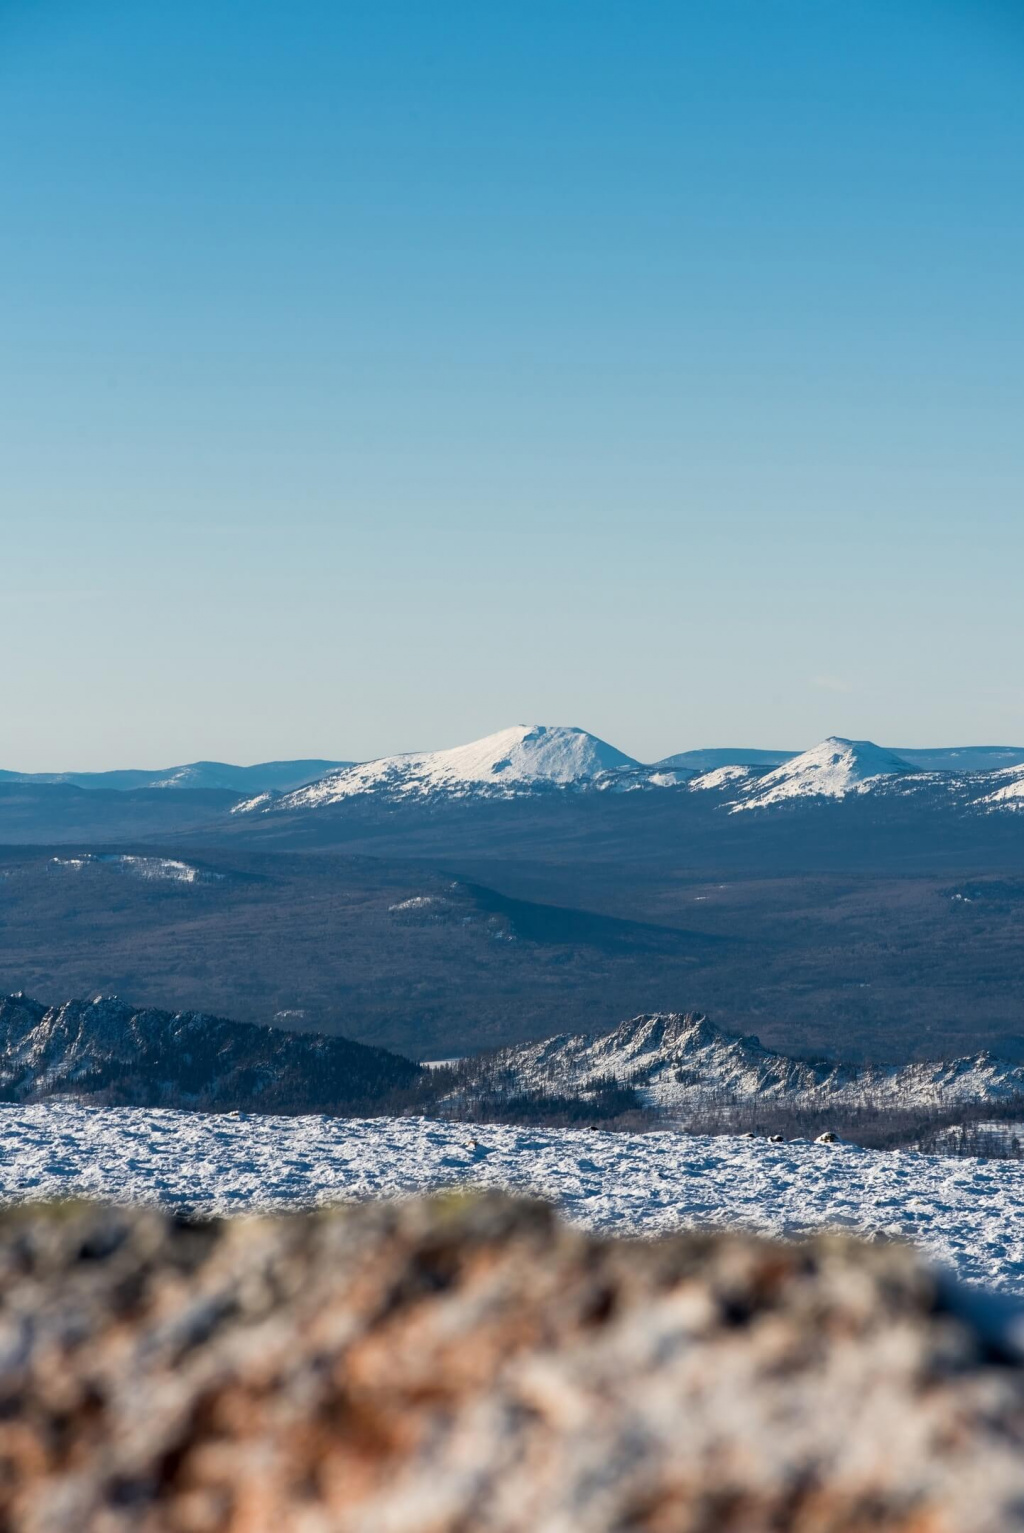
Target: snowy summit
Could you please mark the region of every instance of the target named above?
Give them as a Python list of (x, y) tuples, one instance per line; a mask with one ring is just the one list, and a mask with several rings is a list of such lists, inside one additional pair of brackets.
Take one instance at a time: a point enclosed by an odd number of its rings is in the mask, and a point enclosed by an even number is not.
[[(274, 802), (277, 809), (303, 809), (337, 803), (361, 794), (397, 799), (480, 796), (510, 797), (538, 789), (569, 789), (593, 785), (608, 774), (641, 772), (640, 763), (580, 728), (562, 726), (516, 725), (471, 743), (447, 750), (390, 756), (336, 771)], [(240, 805), (241, 810), (269, 807), (265, 799)]]
[(829, 737), (816, 746), (783, 764), (752, 783), (748, 795), (735, 805), (736, 809), (768, 806), (789, 800), (810, 797), (842, 798), (852, 792), (863, 792), (879, 780), (913, 773), (915, 769), (901, 758), (870, 741), (856, 741), (838, 737)]

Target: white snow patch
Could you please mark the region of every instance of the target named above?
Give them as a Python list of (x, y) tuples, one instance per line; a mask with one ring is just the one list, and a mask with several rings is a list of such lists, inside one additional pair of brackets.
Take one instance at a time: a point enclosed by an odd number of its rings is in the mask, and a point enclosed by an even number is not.
[(98, 861), (116, 864), (123, 871), (148, 880), (157, 880), (184, 883), (196, 883), (206, 878), (219, 879), (224, 875), (213, 873), (205, 873), (193, 865), (177, 859), (158, 857), (149, 857), (123, 854), (112, 856), (99, 856)]
[(719, 789), (749, 780), (754, 775), (750, 767), (738, 765), (725, 765), (703, 773), (692, 779), (689, 785), (692, 789), (705, 790)]
[(674, 787), (686, 785), (692, 783), (693, 777), (692, 771), (684, 769), (662, 769), (644, 771), (642, 779), (645, 783), (655, 787)]
[(202, 869), (179, 859), (160, 857), (150, 857), (131, 854), (88, 854), (77, 857), (65, 858), (51, 857), (51, 864), (78, 872), (89, 866), (105, 865), (125, 873), (144, 879), (190, 884), (201, 882), (223, 880), (224, 874)]
[(1010, 810), (1024, 810), (1024, 767), (1018, 766), (991, 772), (989, 780), (998, 783), (997, 787), (978, 801), (982, 804)]
[(233, 805), (229, 813), (234, 814), (252, 812), (269, 808), (279, 799), (277, 794), (267, 791)]

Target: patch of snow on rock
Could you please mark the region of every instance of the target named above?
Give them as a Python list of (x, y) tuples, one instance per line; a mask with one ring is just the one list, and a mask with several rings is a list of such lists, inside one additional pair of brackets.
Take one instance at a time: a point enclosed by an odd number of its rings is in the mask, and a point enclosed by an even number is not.
[(693, 778), (689, 785), (692, 789), (703, 790), (712, 790), (735, 786), (751, 779), (754, 775), (750, 767), (735, 765), (726, 765), (703, 773)]

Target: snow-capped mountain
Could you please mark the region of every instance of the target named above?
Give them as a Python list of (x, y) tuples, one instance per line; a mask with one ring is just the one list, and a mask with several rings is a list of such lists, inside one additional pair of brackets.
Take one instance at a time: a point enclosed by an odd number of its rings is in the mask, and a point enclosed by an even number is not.
[(916, 770), (891, 752), (868, 741), (854, 741), (839, 737), (829, 737), (816, 746), (751, 782), (744, 797), (735, 804), (736, 809), (762, 808), (791, 800), (812, 797), (839, 799), (853, 792), (864, 792), (883, 780), (912, 774)]
[(394, 801), (439, 798), (495, 797), (506, 798), (543, 790), (615, 789), (623, 791), (640, 785), (669, 786), (686, 780), (690, 774), (651, 769), (582, 729), (562, 726), (517, 725), (462, 746), (440, 751), (390, 756), (329, 773), (316, 782), (275, 800), (265, 795), (237, 807), (239, 812), (265, 809), (292, 810), (316, 808), (367, 795)]
[(491, 1099), (531, 1092), (555, 1095), (587, 1094), (611, 1079), (634, 1087), (648, 1105), (673, 1112), (708, 1104), (772, 1102), (801, 1107), (904, 1108), (994, 1101), (1024, 1093), (1024, 1067), (983, 1054), (954, 1061), (864, 1068), (848, 1064), (790, 1058), (763, 1047), (758, 1039), (722, 1032), (703, 1015), (670, 1013), (636, 1016), (605, 1035), (562, 1035), (485, 1055), (464, 1065), (465, 1082), (457, 1089), (471, 1098)]

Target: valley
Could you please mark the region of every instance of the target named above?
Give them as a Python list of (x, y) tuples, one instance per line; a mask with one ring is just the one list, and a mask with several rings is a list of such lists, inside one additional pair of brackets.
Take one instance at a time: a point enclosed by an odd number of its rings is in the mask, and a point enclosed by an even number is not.
[(957, 748), (912, 761), (868, 743), (830, 739), (799, 755), (736, 750), (646, 766), (581, 730), (518, 726), (465, 747), (330, 769), (310, 786), (247, 797), (206, 786), (212, 772), (254, 772), (284, 783), (314, 762), (223, 769), (212, 763), (173, 770), (160, 787), (135, 787), (137, 773), (114, 774), (122, 786), (0, 782), (0, 986), (55, 1003), (74, 995), (121, 994), (137, 1005), (193, 1010), (349, 1037), (419, 1059), (458, 1056), (563, 1032), (600, 1032), (637, 1013), (702, 1011), (724, 1029), (753, 1034), (785, 1052), (879, 1063), (965, 1055), (987, 1048), (1012, 1059), (1024, 1053), (1024, 814), (1017, 813), (1022, 770), (1011, 747)]

